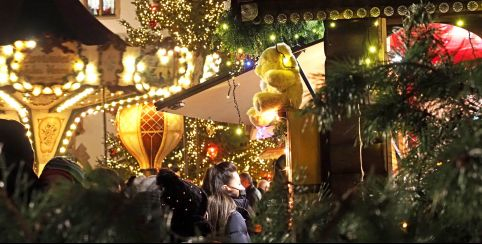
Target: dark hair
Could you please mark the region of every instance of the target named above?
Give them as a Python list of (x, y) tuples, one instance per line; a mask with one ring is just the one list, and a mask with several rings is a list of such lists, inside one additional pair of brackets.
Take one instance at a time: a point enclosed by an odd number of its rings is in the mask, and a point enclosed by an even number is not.
[[(31, 143), (26, 135), (27, 131), (25, 127), (19, 122), (14, 120), (0, 119), (0, 143), (2, 146), (0, 151), (3, 155), (4, 165), (0, 165), (0, 175), (7, 172), (6, 182), (7, 195), (12, 196), (15, 191), (21, 191), (25, 190), (30, 191), (26, 194), (29, 195), (34, 183), (38, 178), (33, 169), (34, 161), (34, 152)], [(21, 182), (18, 182), (19, 177)], [(24, 184), (22, 185), (16, 185), (18, 184)], [(27, 188), (25, 189), (19, 189), (21, 188)]]
[(254, 185), (253, 182), (252, 178), (249, 173), (245, 172), (244, 172), (240, 174), (240, 178), (242, 178), (246, 179), (249, 183), (250, 185)]
[(221, 193), (222, 194), (214, 194), (208, 197), (208, 208), (207, 210), (208, 214), (207, 219), (211, 227), (212, 233), (213, 231), (213, 236), (218, 237), (223, 237), (226, 233), (226, 229), (228, 222), (229, 218), (234, 211), (236, 211), (236, 204), (232, 198), (225, 194)]
[(222, 193), (222, 186), (228, 184), (233, 177), (233, 173), (237, 172), (237, 168), (233, 163), (224, 161), (217, 164), (211, 167), (207, 170), (203, 180), (202, 188), (208, 196), (219, 193)]
[(273, 181), (276, 182), (280, 182), (278, 183), (284, 182), (287, 180), (287, 176), (285, 171), (286, 165), (286, 155), (283, 154), (275, 161), (273, 165), (274, 171)]

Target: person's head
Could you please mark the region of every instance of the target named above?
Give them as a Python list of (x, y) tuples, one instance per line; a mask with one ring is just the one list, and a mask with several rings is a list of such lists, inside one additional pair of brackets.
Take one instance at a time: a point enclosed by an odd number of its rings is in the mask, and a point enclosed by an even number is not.
[(283, 154), (275, 161), (273, 166), (274, 168), (274, 174), (273, 181), (276, 182), (282, 182), (286, 181), (287, 176), (286, 175), (286, 155)]
[(211, 195), (219, 193), (223, 193), (228, 195), (232, 197), (238, 197), (241, 191), (246, 190), (241, 183), (240, 177), (237, 172), (237, 169), (235, 165), (229, 162), (222, 162), (215, 165), (208, 169), (203, 180), (202, 188), (205, 190), (208, 195)]
[(84, 180), (84, 174), (82, 168), (76, 163), (65, 157), (55, 157), (48, 161), (43, 170), (38, 180), (38, 187), (42, 190), (48, 189), (54, 185), (67, 183), (68, 184), (78, 184), (82, 185)]
[(249, 188), (252, 184), (253, 186), (253, 181), (251, 175), (250, 177), (249, 173), (244, 172), (239, 175), (240, 176), (241, 184), (242, 184), (244, 188)]
[(236, 205), (233, 199), (229, 196), (225, 194), (221, 193), (220, 194), (216, 194), (209, 196), (208, 201), (207, 219), (211, 227), (212, 232), (216, 235), (225, 235), (225, 228), (227, 224), (229, 217), (236, 209)]
[(179, 166), (175, 165), (171, 167), (171, 169), (179, 178), (180, 176), (180, 170)]
[(24, 187), (29, 188), (38, 179), (33, 169), (34, 161), (34, 152), (31, 143), (26, 135), (27, 131), (25, 127), (19, 122), (12, 120), (0, 119), (0, 151), (3, 156), (4, 161), (0, 167), (0, 176), (6, 175), (6, 179), (1, 179), (6, 181), (6, 186), (7, 194), (11, 197), (17, 188), (18, 178), (22, 178), (20, 182), (28, 184)]
[(101, 168), (96, 168), (87, 174), (86, 177), (93, 186), (98, 188), (96, 189), (107, 190), (114, 192), (119, 192), (122, 190), (123, 184), (124, 184), (122, 179), (117, 172), (112, 169), (108, 168), (104, 168), (100, 167)]
[(264, 180), (261, 180), (258, 184), (258, 189), (259, 189), (264, 192), (267, 192), (269, 189), (269, 185), (270, 185), (269, 181), (262, 179)]

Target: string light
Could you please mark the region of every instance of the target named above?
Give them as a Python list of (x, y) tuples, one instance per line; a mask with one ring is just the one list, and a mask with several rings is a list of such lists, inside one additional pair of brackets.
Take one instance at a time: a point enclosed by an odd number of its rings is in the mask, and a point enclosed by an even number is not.
[(237, 127), (239, 128), (236, 128), (236, 134), (239, 136), (243, 135), (243, 129), (241, 127)]
[[(169, 163), (177, 162), (177, 165), (181, 168), (187, 167), (189, 173), (187, 176), (182, 170), (180, 175), (184, 178), (188, 178), (196, 184), (200, 183), (208, 167), (212, 165), (213, 161), (208, 155), (210, 143), (215, 143), (215, 139), (222, 135), (227, 135), (234, 130), (241, 127), (238, 125), (232, 125), (221, 123), (216, 123), (210, 120), (205, 120), (185, 117), (185, 147), (180, 149), (176, 152), (173, 152), (172, 156), (166, 159)], [(271, 138), (264, 140), (250, 140), (247, 146), (236, 151), (223, 151), (222, 145), (216, 144), (220, 146), (219, 153), (221, 158), (217, 157), (220, 161), (229, 161), (234, 163), (240, 171), (248, 171), (255, 179), (259, 179), (270, 174), (271, 168), (267, 160), (263, 160), (258, 156), (268, 148), (276, 148), (276, 143)], [(186, 166), (184, 162), (189, 162)]]
[(14, 98), (8, 94), (1, 90), (0, 91), (0, 98), (4, 101), (11, 107), (15, 110), (16, 110), (19, 116), (21, 121), (24, 125), (27, 130), (27, 134), (26, 135), (32, 144), (32, 140), (31, 135), (32, 135), (29, 122), (30, 123), (28, 110), (20, 103)]
[(206, 55), (205, 63), (203, 69), (203, 75), (201, 79), (200, 80), (201, 83), (205, 82), (206, 80), (212, 77), (219, 72), (220, 68), (220, 63), (221, 65), (222, 60), (219, 54), (215, 53), (207, 56)]
[[(21, 78), (20, 73), (21, 63), (28, 53), (30, 51), (35, 48), (37, 44), (34, 40), (24, 41), (17, 40), (13, 45), (7, 45), (0, 47), (4, 56), (0, 56), (0, 84), (4, 85), (10, 83), (15, 90), (25, 92), (25, 90), (29, 91), (31, 95), (37, 96), (43, 93), (47, 95), (54, 94), (57, 96), (61, 96), (64, 92), (69, 90), (72, 91), (78, 89), (86, 79), (89, 83), (93, 84), (97, 82), (98, 76), (97, 70), (94, 64), (90, 64), (86, 65), (82, 59), (76, 60), (72, 66), (73, 74), (79, 85), (71, 87), (70, 82), (66, 82), (70, 85), (65, 85), (61, 86), (57, 85), (51, 86), (46, 86), (38, 84), (34, 87), (23, 77)], [(6, 57), (10, 57), (13, 56), (13, 58), (6, 59)]]
[[(126, 27), (128, 35), (128, 41), (135, 46), (145, 46), (149, 44), (159, 45), (163, 38), (162, 31), (167, 30), (172, 38), (177, 41), (179, 45), (196, 52), (208, 49), (207, 43), (211, 40), (219, 24), (219, 20), (224, 11), (224, 0), (205, 0), (200, 2), (185, 0), (167, 0), (159, 1), (153, 9), (150, 0), (138, 0), (134, 2), (136, 8), (137, 18), (140, 23), (140, 28), (135, 28), (125, 21), (120, 22)], [(228, 29), (228, 26), (223, 27)]]
[(76, 104), (83, 99), (94, 92), (95, 90), (92, 88), (88, 88), (83, 91), (79, 93), (67, 100), (61, 104), (56, 108), (56, 112), (61, 112), (71, 107)]
[(464, 20), (459, 19), (459, 20), (456, 21), (456, 26), (461, 27), (463, 27), (465, 24)]

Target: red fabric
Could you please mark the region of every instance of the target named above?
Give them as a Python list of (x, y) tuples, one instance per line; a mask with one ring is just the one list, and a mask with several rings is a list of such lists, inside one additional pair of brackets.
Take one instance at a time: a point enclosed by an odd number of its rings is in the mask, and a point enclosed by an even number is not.
[[(435, 30), (435, 38), (443, 42), (444, 44), (443, 50), (436, 50), (437, 53), (445, 53), (451, 56), (454, 63), (482, 58), (482, 39), (477, 35), (459, 27), (447, 24), (433, 23), (428, 25), (427, 29), (431, 29)], [(403, 55), (405, 48), (404, 40), (406, 39), (406, 35), (404, 29), (400, 29), (400, 30), (389, 36), (390, 44), (390, 49), (398, 53)], [(436, 64), (440, 59), (440, 55), (434, 55), (435, 57), (432, 61)], [(414, 32), (413, 37), (417, 37)]]

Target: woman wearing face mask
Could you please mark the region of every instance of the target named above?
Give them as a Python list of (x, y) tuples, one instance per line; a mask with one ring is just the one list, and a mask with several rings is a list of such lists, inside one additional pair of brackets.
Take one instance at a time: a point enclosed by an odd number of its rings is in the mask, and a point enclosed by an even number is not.
[(254, 213), (250, 207), (248, 201), (246, 197), (245, 190), (241, 183), (241, 181), (236, 167), (233, 163), (227, 162), (221, 162), (213, 166), (208, 169), (203, 180), (202, 188), (206, 193), (209, 196), (217, 194), (225, 194), (231, 197), (234, 201), (236, 205), (236, 209), (242, 216), (245, 219), (249, 229), (252, 230), (251, 217)]

